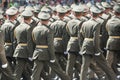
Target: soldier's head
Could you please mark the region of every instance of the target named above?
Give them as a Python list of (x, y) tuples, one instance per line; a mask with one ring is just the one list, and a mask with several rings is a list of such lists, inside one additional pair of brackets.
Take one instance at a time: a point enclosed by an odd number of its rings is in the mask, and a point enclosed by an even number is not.
[(38, 15), (39, 20), (40, 19), (41, 24), (45, 24), (46, 26), (48, 23), (50, 18), (50, 14), (46, 12), (40, 12)]
[(95, 18), (99, 17), (102, 12), (102, 10), (101, 10), (96, 6), (92, 6), (90, 9), (92, 17)]
[(83, 8), (83, 16), (86, 16), (90, 11), (89, 12), (89, 7), (84, 4), (82, 4), (79, 6)]
[(71, 10), (72, 10), (70, 6), (68, 5), (64, 5), (63, 7), (67, 10), (66, 15), (67, 16), (71, 14)]
[(112, 6), (109, 4), (111, 3), (105, 2), (100, 3), (102, 4), (102, 5), (105, 9), (105, 11), (104, 11), (106, 14), (110, 12), (111, 10), (112, 12)]
[(79, 6), (75, 6), (72, 10), (75, 17), (80, 18), (82, 16), (83, 12), (83, 8), (82, 8)]
[(67, 11), (63, 6), (60, 6), (56, 8), (57, 14), (60, 19), (63, 19)]
[(105, 8), (103, 7), (101, 3), (96, 3), (96, 6), (102, 11), (100, 15), (101, 15), (105, 12)]
[(42, 7), (38, 6), (34, 6), (34, 10), (33, 13), (35, 17), (38, 17), (39, 11), (40, 13), (40, 8)]
[(15, 20), (17, 17), (18, 13), (18, 9), (14, 7), (10, 7), (10, 8), (6, 10), (6, 14), (7, 18), (11, 20)]
[(21, 15), (22, 15), (24, 19), (24, 23), (25, 22), (27, 23), (30, 24), (32, 19), (33, 14), (30, 10), (27, 10), (23, 11)]
[(41, 12), (49, 13), (52, 18), (53, 11), (51, 7), (52, 6), (44, 6), (43, 8), (42, 6)]
[(116, 16), (120, 16), (120, 4), (117, 4), (113, 7), (114, 13)]

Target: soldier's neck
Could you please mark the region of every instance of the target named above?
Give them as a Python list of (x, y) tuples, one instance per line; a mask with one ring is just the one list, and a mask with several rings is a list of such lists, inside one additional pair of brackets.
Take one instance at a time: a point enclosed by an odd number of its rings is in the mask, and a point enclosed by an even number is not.
[(26, 20), (24, 20), (25, 23), (30, 24), (31, 22), (32, 21)]
[(9, 18), (8, 20), (12, 22), (16, 21), (15, 20), (14, 18)]

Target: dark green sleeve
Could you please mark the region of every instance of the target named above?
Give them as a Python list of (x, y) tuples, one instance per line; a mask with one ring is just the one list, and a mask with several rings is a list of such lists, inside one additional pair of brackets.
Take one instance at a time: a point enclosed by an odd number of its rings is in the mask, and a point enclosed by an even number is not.
[(70, 37), (66, 29), (66, 24), (63, 28), (63, 34), (62, 39), (63, 37), (63, 42), (64, 46), (63, 44), (64, 50), (65, 51), (66, 51), (68, 42), (70, 38)]
[(10, 28), (9, 32), (10, 30), (10, 40), (12, 43), (13, 49), (14, 51), (17, 45), (17, 42), (14, 36), (14, 33), (15, 27), (11, 28)]
[(80, 30), (78, 32), (78, 40), (80, 48), (81, 49), (84, 39), (84, 34), (83, 25)]
[(54, 37), (53, 39), (54, 34), (53, 31), (49, 31), (47, 36), (48, 48), (50, 55), (50, 60), (55, 60), (55, 56), (54, 43), (53, 44)]
[(29, 46), (27, 46), (29, 54), (29, 57), (32, 57), (33, 53), (33, 47), (32, 34), (32, 28), (29, 27), (27, 30), (27, 45)]
[(4, 39), (2, 31), (0, 31), (0, 53), (4, 48)]
[(94, 34), (93, 40), (93, 44), (95, 47), (95, 51), (96, 53), (100, 52), (100, 36), (99, 38), (100, 32), (100, 24), (96, 24), (94, 27), (93, 36)]

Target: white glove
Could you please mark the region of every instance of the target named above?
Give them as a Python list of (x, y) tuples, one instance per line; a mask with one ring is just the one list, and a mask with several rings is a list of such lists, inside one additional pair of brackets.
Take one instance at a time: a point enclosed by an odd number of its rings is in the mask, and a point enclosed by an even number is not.
[(2, 64), (2, 68), (7, 68), (8, 64), (6, 63), (7, 64)]
[(65, 55), (69, 53), (67, 52), (66, 50), (64, 53)]
[(51, 63), (54, 63), (56, 61), (54, 60), (50, 60)]
[(101, 53), (99, 52), (100, 53), (95, 53), (95, 56), (100, 56)]
[(33, 59), (31, 57), (27, 58), (31, 61), (33, 61)]

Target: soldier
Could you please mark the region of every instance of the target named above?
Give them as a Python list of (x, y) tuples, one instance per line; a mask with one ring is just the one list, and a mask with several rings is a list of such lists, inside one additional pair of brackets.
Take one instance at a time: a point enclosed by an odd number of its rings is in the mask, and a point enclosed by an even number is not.
[(7, 59), (12, 69), (13, 70), (14, 70), (15, 62), (15, 58), (14, 60), (13, 55), (16, 45), (14, 35), (14, 30), (16, 26), (16, 20), (18, 9), (14, 8), (9, 8), (6, 12), (7, 17), (8, 15), (7, 19), (1, 27), (2, 32), (3, 30), (4, 35), (5, 47), (5, 51)]
[(66, 23), (72, 19), (69, 15), (71, 14), (71, 9), (68, 5), (64, 5), (66, 6), (62, 6), (67, 10), (65, 17), (64, 16), (64, 20)]
[(87, 16), (89, 13), (89, 8), (84, 4), (83, 4), (78, 5), (84, 9), (83, 11), (83, 15), (80, 19), (80, 20), (85, 21), (89, 20), (91, 18)]
[(110, 13), (112, 7), (111, 6), (108, 2), (101, 2), (102, 6), (105, 8), (104, 12), (101, 17), (103, 20), (104, 18), (104, 23), (102, 29), (102, 38), (101, 36), (102, 40), (101, 48), (104, 52), (105, 58), (106, 56), (106, 45), (108, 38), (108, 34), (106, 30), (106, 24), (108, 20), (112, 17)]
[(40, 7), (38, 6), (34, 6), (34, 12), (33, 10), (34, 15), (33, 18), (36, 22), (36, 26), (37, 25), (39, 21), (38, 16), (38, 15), (40, 11)]
[(14, 76), (11, 74), (13, 74), (9, 64), (6, 58), (4, 46), (4, 38), (2, 30), (0, 28), (0, 64), (2, 64), (2, 67), (0, 67), (0, 71), (4, 74), (1, 75), (5, 75), (5, 78), (2, 77), (1, 80), (14, 80)]
[(44, 12), (40, 12), (38, 16), (39, 17), (41, 22), (40, 21), (41, 25), (36, 26), (33, 30), (32, 34), (33, 38), (33, 41), (36, 46), (36, 47), (33, 54), (33, 58), (32, 58), (34, 61), (34, 65), (32, 77), (32, 80), (40, 80), (41, 78), (40, 76), (43, 68), (45, 65), (49, 65), (55, 73), (57, 73), (59, 77), (63, 80), (70, 80), (68, 76), (64, 73), (62, 69), (58, 63), (55, 56), (53, 41), (54, 37), (53, 39), (53, 34), (54, 34), (48, 23), (49, 23), (50, 14), (49, 16), (49, 14)]
[(119, 56), (120, 48), (120, 44), (119, 46), (120, 42), (120, 5), (118, 4), (117, 4), (113, 7), (114, 11), (114, 16), (109, 20), (108, 21), (106, 25), (107, 33), (108, 31), (109, 38), (107, 42), (106, 49), (107, 47), (107, 61), (108, 61), (110, 65), (113, 69), (117, 76), (118, 74), (119, 76), (119, 73), (117, 69), (117, 62), (119, 58), (120, 60)]
[(58, 60), (58, 61), (65, 72), (66, 68), (66, 61), (64, 53), (65, 51), (66, 53), (67, 43), (69, 39), (69, 36), (66, 31), (66, 22), (62, 21), (64, 20), (64, 18), (66, 11), (63, 6), (61, 6), (61, 5), (57, 7), (57, 10), (59, 19), (52, 23), (50, 27), (53, 31), (54, 29), (54, 40), (55, 54)]
[[(73, 79), (73, 72), (74, 72), (73, 68), (75, 67), (76, 68), (74, 69), (78, 69), (77, 70), (79, 74), (80, 72), (81, 67), (80, 69), (81, 65), (78, 63), (80, 62), (76, 60), (79, 58), (80, 58), (79, 51), (78, 37), (78, 33), (80, 30), (81, 26), (83, 22), (81, 21), (80, 20), (81, 15), (82, 17), (83, 8), (80, 8), (79, 6), (75, 6), (77, 7), (74, 7), (72, 11), (74, 12), (74, 16), (76, 17), (68, 22), (66, 27), (67, 31), (70, 36), (70, 40), (68, 42), (67, 49), (68, 55), (68, 59), (66, 68), (66, 72), (70, 77), (71, 80)], [(77, 67), (74, 66), (78, 64), (79, 64), (79, 66), (75, 66)], [(77, 61), (77, 64), (76, 63)]]
[(31, 11), (27, 10), (26, 10), (20, 15), (22, 15), (24, 19), (19, 26), (16, 27), (14, 31), (14, 35), (17, 41), (17, 45), (18, 44), (13, 55), (14, 58), (15, 56), (16, 60), (16, 67), (14, 73), (16, 76), (16, 80), (20, 80), (20, 79), (22, 76), (23, 73), (25, 75), (27, 79), (25, 80), (30, 80), (30, 74), (26, 69), (27, 66), (31, 66), (29, 64), (29, 60), (31, 60), (32, 56), (33, 48), (32, 44), (32, 40), (31, 40), (32, 38), (31, 33), (33, 28), (30, 26), (31, 21), (33, 14)]
[(80, 53), (82, 56), (82, 60), (81, 73), (80, 80), (86, 80), (86, 75), (88, 70), (88, 66), (89, 67), (91, 63), (95, 61), (100, 68), (107, 74), (109, 80), (115, 80), (115, 74), (112, 70), (107, 64), (107, 60), (106, 62), (105, 57), (103, 57), (102, 52), (100, 49), (99, 45), (99, 41), (100, 27), (100, 22), (99, 24), (96, 20), (101, 12), (101, 10), (97, 9), (99, 8), (93, 7), (91, 8), (90, 9), (91, 13), (92, 11), (92, 18), (89, 20), (83, 23), (81, 28), (80, 35), (80, 39), (79, 37), (80, 42), (80, 46), (81, 50)]

